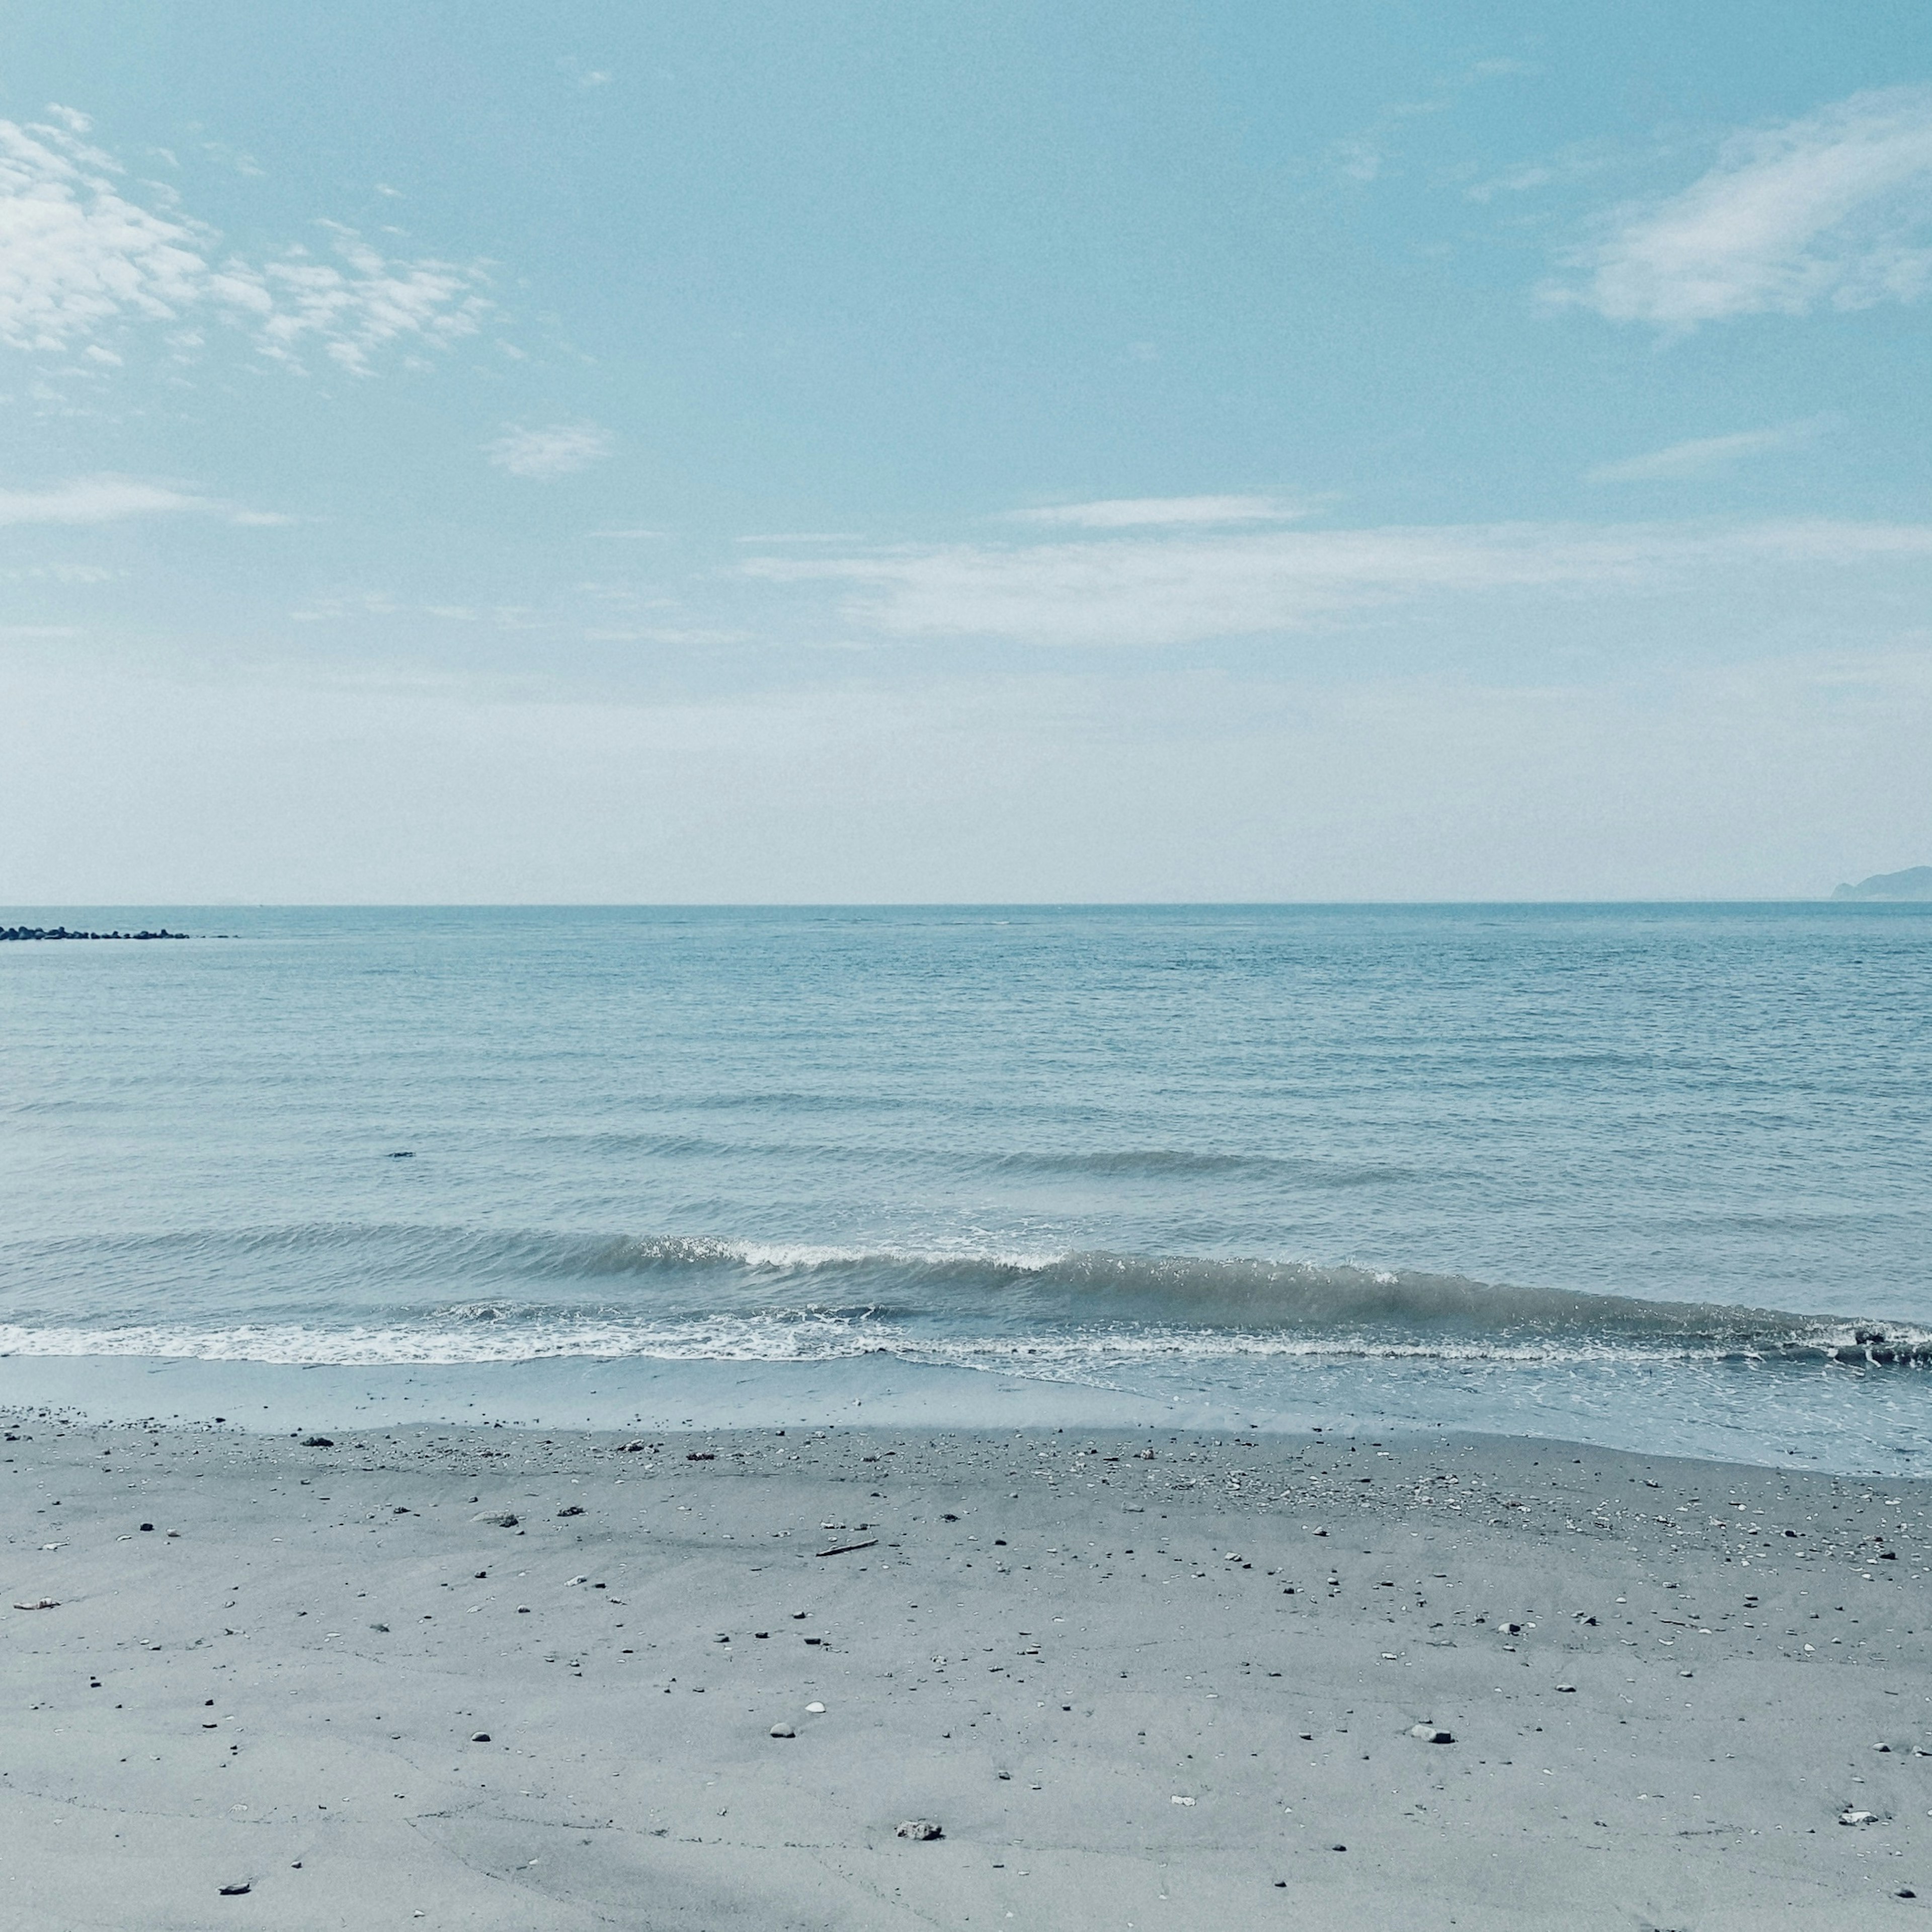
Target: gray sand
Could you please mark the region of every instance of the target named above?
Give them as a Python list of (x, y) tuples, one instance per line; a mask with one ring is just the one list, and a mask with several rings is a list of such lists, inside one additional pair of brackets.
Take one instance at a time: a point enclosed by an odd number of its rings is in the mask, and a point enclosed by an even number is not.
[[(448, 1430), (340, 1433), (330, 1448), (235, 1434), (68, 1426), (44, 1415), (10, 1424), (0, 1465), (0, 1924), (23, 1928), (1754, 1928), (1882, 1925), (1932, 1908), (1924, 1486), (1664, 1462), (1538, 1442), (798, 1431), (624, 1438)], [(943, 1828), (932, 1842), (895, 1834), (910, 1820)]]

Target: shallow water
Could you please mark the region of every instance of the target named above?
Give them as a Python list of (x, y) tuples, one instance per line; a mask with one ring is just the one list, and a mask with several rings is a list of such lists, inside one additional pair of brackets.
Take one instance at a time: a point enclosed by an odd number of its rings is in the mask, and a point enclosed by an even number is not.
[[(452, 1413), (521, 1412), (545, 1363), (560, 1421), (596, 1364), (598, 1420), (677, 1404), (668, 1368), (739, 1363), (734, 1402), (784, 1409), (818, 1365), (848, 1364), (837, 1388), (1004, 1415), (1022, 1382), (1034, 1403), (1268, 1426), (1307, 1420), (1500, 1430), (1845, 1468), (1917, 1468), (1932, 1424), (1932, 1270), (1924, 1246), (1932, 1151), (1932, 907), (1812, 906), (1628, 908), (338, 910), (19, 908), (0, 924), (164, 925), (220, 939), (0, 946), (0, 1387), (88, 1386), (74, 1358), (144, 1360), (218, 1364), (314, 1365)], [(98, 1406), (130, 1400), (103, 1364)]]

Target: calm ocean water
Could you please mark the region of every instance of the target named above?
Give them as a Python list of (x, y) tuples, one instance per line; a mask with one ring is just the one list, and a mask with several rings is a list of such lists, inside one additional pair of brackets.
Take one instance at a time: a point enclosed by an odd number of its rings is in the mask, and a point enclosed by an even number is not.
[(1505, 1430), (1847, 1468), (1910, 1471), (1932, 1463), (1932, 907), (1716, 907), (830, 910), (8, 910), (0, 924), (159, 925), (229, 938), (0, 948), (0, 1397), (52, 1393), (111, 1413), (229, 1406), (273, 1420), (386, 1402), (439, 1414), (614, 1422), (700, 1406), (723, 1388), (745, 1418), (838, 1406), (873, 1413)]

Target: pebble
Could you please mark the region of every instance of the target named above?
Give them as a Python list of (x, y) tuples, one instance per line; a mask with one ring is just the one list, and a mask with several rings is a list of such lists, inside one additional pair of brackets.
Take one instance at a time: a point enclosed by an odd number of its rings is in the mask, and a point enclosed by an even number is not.
[(814, 1701), (807, 1704), (806, 1709), (808, 1714), (821, 1714), (826, 1712), (826, 1707), (824, 1702)]
[(775, 1738), (794, 1738), (796, 1735), (794, 1727), (788, 1724), (780, 1722), (770, 1726), (770, 1736)]
[(472, 1735), (470, 1740), (472, 1743), (485, 1744), (491, 1742), (491, 1735), (487, 1732), (480, 1731)]
[(937, 1822), (922, 1820), (908, 1820), (900, 1822), (896, 1828), (896, 1835), (916, 1841), (929, 1841), (940, 1839), (943, 1835), (942, 1828)]
[(219, 1887), (219, 1895), (226, 1897), (247, 1895), (251, 1892), (251, 1882), (244, 1880), (224, 1885)]
[(1876, 1814), (1869, 1810), (1848, 1807), (1838, 1815), (1838, 1822), (1844, 1826), (1862, 1826), (1877, 1822)]
[(301, 1446), (314, 1448), (328, 1448), (334, 1446), (333, 1439), (321, 1435), (314, 1435), (302, 1438)]
[(507, 1528), (518, 1526), (519, 1520), (514, 1513), (505, 1512), (481, 1515), (472, 1520), (479, 1523)]
[(1412, 1726), (1408, 1734), (1412, 1737), (1431, 1744), (1450, 1744), (1455, 1742), (1453, 1734), (1448, 1730), (1427, 1723), (1418, 1723)]

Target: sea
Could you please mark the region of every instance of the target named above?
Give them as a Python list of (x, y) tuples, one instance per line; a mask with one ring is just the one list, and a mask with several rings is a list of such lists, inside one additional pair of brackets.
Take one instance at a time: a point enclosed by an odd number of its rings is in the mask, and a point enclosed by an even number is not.
[(185, 931), (190, 938), (0, 944), (0, 1406), (275, 1431), (424, 1422), (650, 1430), (764, 1424), (1495, 1433), (1870, 1475), (1932, 1472), (1932, 904), (1771, 904), (685, 908), (10, 908), (0, 925)]

